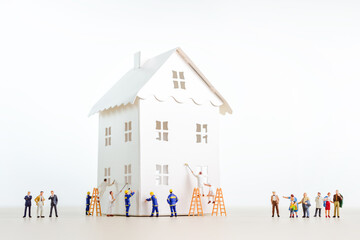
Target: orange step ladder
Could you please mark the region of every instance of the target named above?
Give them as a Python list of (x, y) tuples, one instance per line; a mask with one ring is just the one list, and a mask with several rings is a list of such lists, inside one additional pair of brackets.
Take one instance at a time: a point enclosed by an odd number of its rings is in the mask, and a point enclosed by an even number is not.
[(195, 210), (197, 211), (197, 215), (200, 216), (200, 215), (203, 216), (203, 211), (201, 199), (199, 188), (194, 188), (189, 212), (188, 216), (195, 216)]
[(92, 199), (91, 197), (91, 202), (89, 210), (89, 215), (94, 216), (94, 212), (96, 208), (96, 216), (102, 216), (100, 203), (99, 192), (98, 188), (94, 188), (93, 190)]
[[(217, 188), (215, 197), (215, 201), (212, 212), (212, 217), (215, 213), (217, 217), (218, 216), (218, 212), (222, 217), (224, 213), (224, 215), (227, 216), (225, 207), (223, 195), (222, 190), (221, 188)], [(219, 212), (220, 209), (220, 214)]]

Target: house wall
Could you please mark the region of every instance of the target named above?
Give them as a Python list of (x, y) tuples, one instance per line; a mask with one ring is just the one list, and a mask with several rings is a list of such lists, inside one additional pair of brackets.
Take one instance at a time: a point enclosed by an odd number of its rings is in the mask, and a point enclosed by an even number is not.
[[(208, 182), (212, 184), (216, 190), (219, 185), (219, 174), (218, 141), (219, 135), (218, 116), (219, 118), (218, 108), (210, 104), (198, 105), (190, 100), (186, 103), (180, 104), (173, 100), (160, 102), (153, 97), (145, 100), (140, 100), (140, 130), (141, 134), (140, 145), (140, 171), (141, 175), (140, 179), (141, 189), (139, 207), (139, 215), (148, 215), (151, 211), (151, 203), (146, 203), (142, 200), (149, 197), (150, 190), (154, 192), (159, 202), (159, 210), (162, 215), (170, 214), (170, 210), (166, 200), (169, 193), (169, 189), (173, 189), (179, 200), (177, 207), (178, 214), (188, 214), (192, 195), (193, 188), (197, 186), (196, 178), (192, 176), (190, 172), (183, 164), (188, 163), (195, 173), (197, 166), (208, 166)], [(169, 185), (155, 185), (156, 168), (156, 164), (167, 164), (169, 167)], [(208, 124), (208, 143), (196, 143), (196, 123)], [(161, 141), (157, 140), (158, 134), (156, 127), (156, 121), (168, 121), (168, 141)], [(207, 205), (207, 198), (203, 198), (203, 205), (205, 214), (211, 212), (211, 205)]]
[[(108, 207), (108, 203), (109, 191), (113, 191), (114, 193), (118, 193), (125, 183), (125, 177), (124, 173), (125, 164), (131, 164), (132, 172), (131, 177), (132, 183), (124, 189), (124, 190), (130, 187), (136, 192), (132, 199), (132, 206), (130, 210), (130, 214), (138, 214), (139, 209), (136, 199), (139, 198), (139, 175), (140, 177), (139, 168), (139, 105), (137, 100), (134, 104), (127, 104), (129, 105), (114, 108), (100, 112), (99, 117), (99, 124), (98, 169), (98, 185), (102, 182), (105, 177), (105, 168), (111, 168), (110, 173), (111, 183), (114, 179), (118, 184), (107, 188), (103, 198), (101, 200), (102, 213), (107, 213)], [(113, 209), (113, 214), (125, 214), (124, 191), (118, 196), (118, 198), (115, 203), (115, 207)], [(132, 122), (132, 142), (125, 142), (125, 123), (130, 121)], [(105, 128), (107, 128), (111, 126), (111, 146), (105, 146)]]

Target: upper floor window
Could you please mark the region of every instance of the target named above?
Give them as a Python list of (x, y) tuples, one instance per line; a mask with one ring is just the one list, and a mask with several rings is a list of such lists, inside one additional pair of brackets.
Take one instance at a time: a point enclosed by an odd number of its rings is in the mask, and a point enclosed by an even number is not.
[(132, 172), (131, 168), (131, 164), (127, 164), (129, 165), (125, 165), (124, 171), (125, 179), (125, 183), (131, 184), (131, 176)]
[(163, 165), (157, 164), (156, 166), (155, 183), (157, 185), (169, 185), (169, 166), (167, 165)]
[(157, 137), (156, 139), (160, 141), (168, 141), (168, 121), (156, 121), (156, 127)]
[(111, 127), (107, 127), (109, 128), (105, 128), (105, 146), (110, 146), (111, 144)]
[(196, 142), (199, 143), (203, 142), (207, 144), (208, 140), (208, 138), (207, 131), (208, 133), (208, 128), (207, 124), (198, 124), (197, 122), (196, 127)]
[(107, 179), (107, 182), (110, 183), (110, 179), (111, 181), (110, 176), (111, 176), (110, 167), (108, 168), (104, 168), (104, 179)]
[(132, 141), (132, 123), (130, 120), (129, 122), (125, 122), (125, 142), (129, 142)]
[(184, 72), (182, 72), (172, 71), (173, 75), (173, 81), (174, 87), (175, 89), (179, 89), (180, 88), (185, 90), (186, 89), (185, 84)]

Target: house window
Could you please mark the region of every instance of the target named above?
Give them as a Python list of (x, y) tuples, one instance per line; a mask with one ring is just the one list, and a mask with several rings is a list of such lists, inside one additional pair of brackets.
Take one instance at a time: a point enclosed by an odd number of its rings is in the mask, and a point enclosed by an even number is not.
[(157, 185), (169, 185), (169, 169), (168, 165), (163, 165), (157, 164), (156, 166), (155, 183)]
[(168, 141), (168, 122), (166, 121), (156, 121), (156, 136), (157, 136), (156, 140), (163, 141)]
[(173, 80), (174, 88), (177, 89), (184, 89), (184, 90), (186, 89), (185, 86), (184, 72), (182, 72), (172, 71), (173, 75), (172, 78), (173, 76)]
[(111, 127), (107, 127), (109, 128), (105, 128), (105, 146), (110, 146), (111, 144)]
[(125, 142), (129, 142), (132, 141), (132, 123), (130, 120), (129, 122), (125, 122)]
[(131, 168), (131, 164), (127, 164), (129, 165), (125, 165), (124, 172), (125, 179), (125, 183), (131, 184), (131, 176), (132, 172)]
[(109, 166), (108, 168), (104, 168), (104, 179), (107, 179), (107, 182), (110, 183), (111, 170)]
[(208, 128), (207, 124), (198, 124), (197, 122), (196, 127), (196, 143), (201, 143), (203, 142), (207, 144), (208, 142), (208, 136), (207, 131), (208, 133)]

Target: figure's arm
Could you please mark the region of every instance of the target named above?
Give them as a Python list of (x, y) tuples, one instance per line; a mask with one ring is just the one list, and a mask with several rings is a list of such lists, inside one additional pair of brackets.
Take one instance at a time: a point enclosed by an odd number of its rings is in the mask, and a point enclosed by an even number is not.
[(290, 197), (287, 197), (283, 196), (283, 198), (288, 199), (290, 199)]
[(151, 201), (151, 198), (147, 198), (146, 201)]
[(167, 201), (167, 203), (170, 204), (170, 198), (168, 196)]

